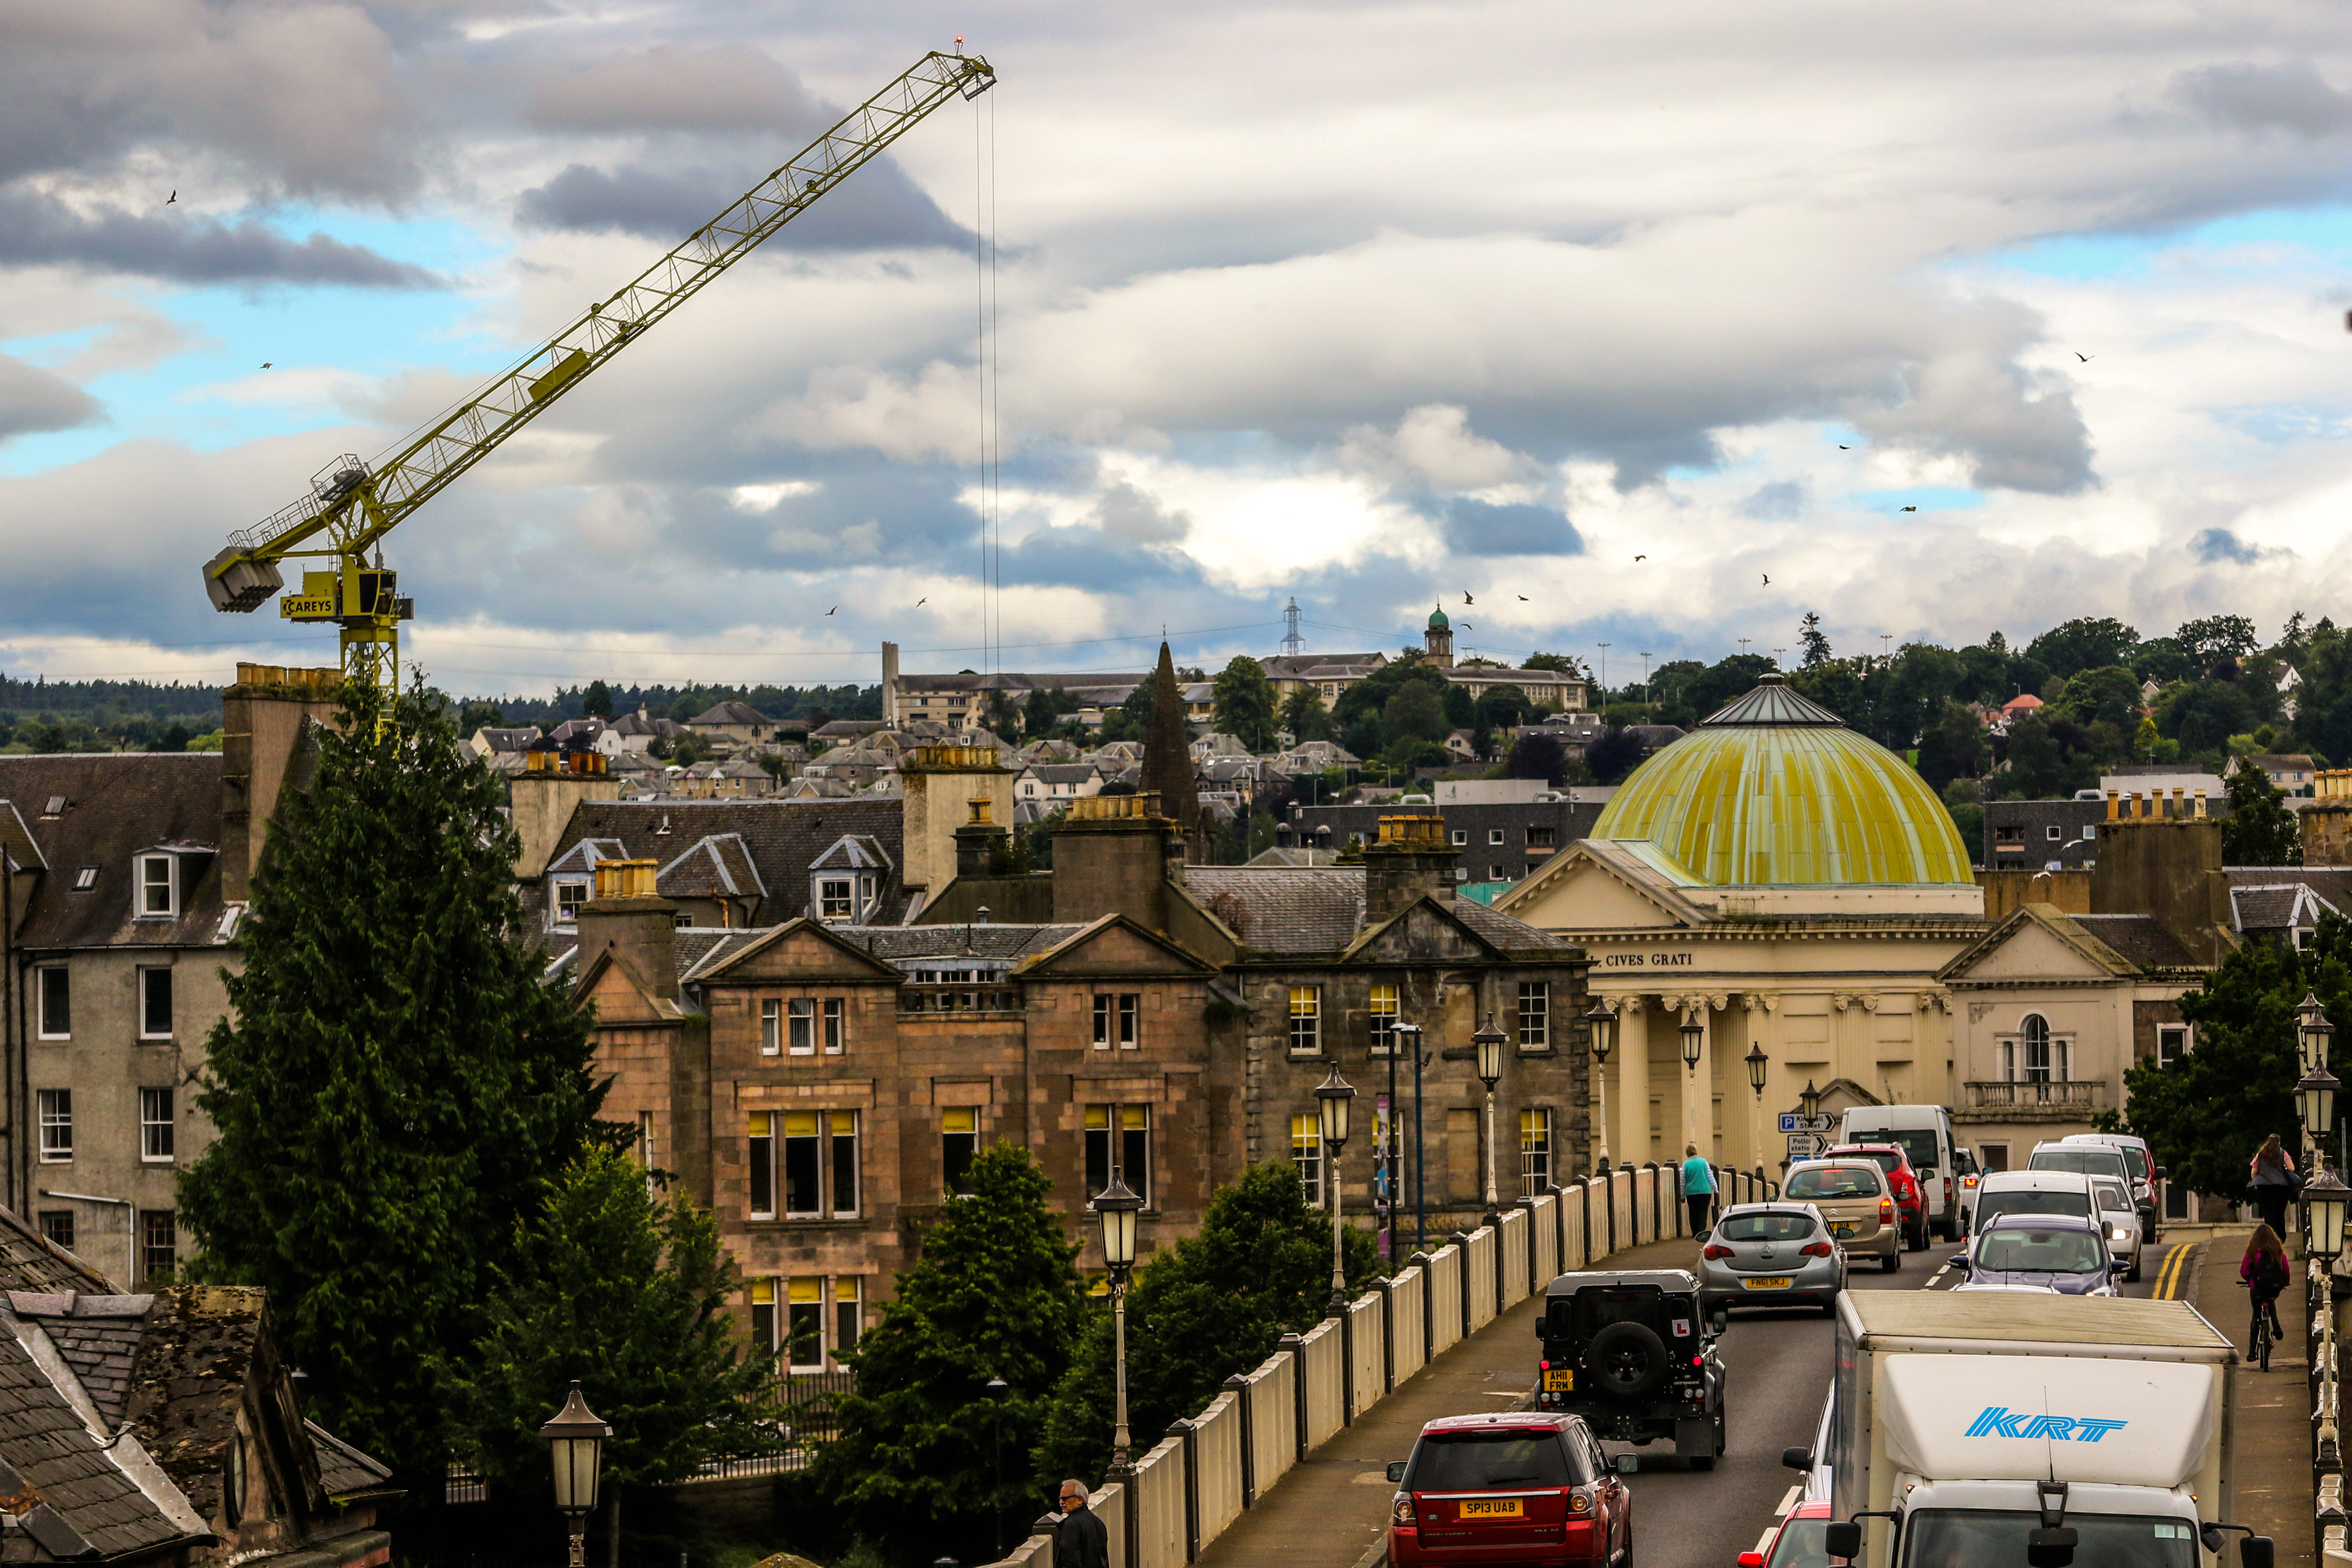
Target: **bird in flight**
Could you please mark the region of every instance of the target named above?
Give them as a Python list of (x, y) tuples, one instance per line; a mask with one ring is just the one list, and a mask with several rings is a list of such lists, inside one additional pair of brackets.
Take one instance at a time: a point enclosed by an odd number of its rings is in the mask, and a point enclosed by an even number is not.
[(2090, 356), (2083, 354), (2078, 351), (2071, 351), (2077, 353), (2078, 361), (2085, 363), (2089, 363), (2094, 356)]
[(1458, 629), (1465, 631), (1475, 629), (1469, 623), (1461, 623)]
[(1838, 444), (1838, 450), (1851, 450), (1850, 447), (1844, 444)]
[(1635, 562), (1646, 561), (1646, 554), (1638, 554), (1634, 558)]
[(919, 600), (917, 607), (921, 607), (929, 602), (926, 596)]
[(274, 362), (263, 362), (259, 368), (266, 370), (271, 368)]
[(837, 605), (828, 609), (825, 613), (825, 616), (832, 616), (835, 612)]
[(1763, 585), (1769, 586), (1770, 583), (1770, 579), (1768, 573), (1762, 575), (1762, 582)]
[(1910, 506), (1906, 506), (1900, 509), (1902, 512), (1916, 512), (1918, 509), (1915, 504)]
[(174, 187), (168, 196), (165, 205), (174, 205), (176, 202), (176, 190)]
[(1465, 591), (1464, 597), (1464, 603), (1466, 605), (1471, 605), (1475, 603), (1473, 596)]
[(1529, 602), (1527, 595), (1516, 595), (1520, 602)]

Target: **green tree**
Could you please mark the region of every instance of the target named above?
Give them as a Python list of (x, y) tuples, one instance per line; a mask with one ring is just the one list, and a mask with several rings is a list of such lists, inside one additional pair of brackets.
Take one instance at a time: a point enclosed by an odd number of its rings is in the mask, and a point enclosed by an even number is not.
[(1563, 675), (1585, 675), (1589, 673), (1582, 665), (1576, 663), (1576, 655), (1564, 653), (1532, 653), (1518, 662), (1520, 669), (1556, 669)]
[(2261, 768), (2242, 760), (2226, 781), (2231, 814), (2221, 824), (2223, 862), (2234, 866), (2296, 866), (2304, 863), (2298, 820), (2281, 792)]
[(2095, 764), (2085, 750), (2068, 746), (2059, 728), (2036, 711), (2014, 721), (2010, 729), (2001, 793), (2014, 798), (2042, 799), (2070, 797), (2075, 790), (2094, 786), (2096, 778)]
[(1517, 735), (1505, 765), (1506, 776), (1523, 779), (1541, 779), (1556, 787), (1563, 782), (1568, 765), (1564, 749), (1558, 738), (1526, 729)]
[(391, 700), (347, 687), (336, 728), (312, 730), (284, 795), (239, 934), (245, 967), (226, 980), (230, 1012), (211, 1032), (199, 1103), (218, 1132), (180, 1184), (180, 1213), (202, 1242), (206, 1278), (268, 1288), (286, 1360), (308, 1370), (316, 1415), (422, 1486), (443, 1474), (454, 1369), (472, 1353), (494, 1263), (510, 1247), (517, 1221), (539, 1206), (542, 1181), (581, 1155), (604, 1090), (592, 1079), (588, 1020), (540, 979), (541, 953), (511, 934), (525, 927), (510, 873), (517, 847), (494, 775), (461, 749), (446, 710), (416, 691)]
[(1311, 687), (1302, 685), (1284, 700), (1281, 710), (1282, 726), (1300, 743), (1312, 740), (1331, 740), (1335, 732), (1332, 716), (1318, 691)]
[[(1918, 750), (1918, 772), (1930, 785), (1941, 791), (1955, 780), (1973, 780), (1982, 773), (1987, 745), (1983, 722), (1977, 713), (1948, 698), (1930, 730), (1922, 736)], [(1973, 803), (1977, 795), (1971, 784), (1969, 797)]]
[(1957, 777), (1949, 781), (1940, 792), (1940, 796), (1971, 860), (1981, 860), (1983, 857), (1985, 807), (1982, 804), (1979, 783), (1973, 778)]
[(1644, 758), (1642, 739), (1627, 729), (1607, 731), (1586, 748), (1584, 762), (1598, 784), (1620, 784)]
[(568, 1380), (578, 1376), (588, 1404), (614, 1428), (604, 1458), (608, 1489), (684, 1480), (709, 1453), (750, 1447), (759, 1440), (755, 1403), (772, 1377), (773, 1352), (752, 1352), (733, 1331), (726, 1310), (734, 1278), (711, 1215), (681, 1194), (659, 1204), (650, 1195), (646, 1172), (610, 1148), (592, 1147), (545, 1185), (539, 1211), (518, 1224), (496, 1267), (496, 1288), (484, 1307), (488, 1325), (475, 1352), (457, 1371), (457, 1415), (482, 1474), (509, 1497), (536, 1496), (545, 1484), (548, 1451), (538, 1429), (563, 1400)]
[(583, 716), (611, 719), (614, 715), (614, 700), (607, 683), (600, 679), (591, 682), (583, 694), (582, 701), (582, 712)]
[(1801, 668), (1809, 670), (1818, 668), (1832, 662), (1833, 656), (1830, 640), (1821, 629), (1821, 618), (1818, 613), (1808, 611), (1801, 622)]
[(1515, 685), (1505, 684), (1488, 688), (1476, 699), (1476, 719), (1481, 727), (1492, 729), (1513, 729), (1521, 724), (1533, 709), (1522, 689)]
[(2181, 646), (2171, 637), (2147, 639), (2139, 646), (2129, 660), (2130, 668), (2142, 683), (2154, 679), (2160, 687), (2200, 676), (2202, 672)]
[(2141, 682), (2127, 667), (2109, 666), (2082, 670), (2068, 679), (2059, 706), (2063, 716), (2083, 726), (2104, 721), (2135, 731), (2142, 704)]
[(2223, 658), (2243, 658), (2261, 647), (2253, 622), (2247, 616), (2222, 615), (2200, 618), (2182, 624), (2172, 637), (2194, 664), (2203, 668)]
[(2138, 632), (2109, 617), (2071, 619), (2035, 638), (2026, 650), (2026, 657), (2043, 666), (2050, 674), (2069, 675), (2083, 669), (2126, 663), (2139, 641)]
[(2259, 720), (2252, 705), (2233, 683), (2218, 679), (2179, 683), (2160, 694), (2154, 717), (2160, 734), (2178, 741), (2185, 753), (2219, 752), (2226, 748), (2230, 735), (2251, 732)]
[[(1213, 1195), (1198, 1235), (1179, 1240), (1139, 1270), (1127, 1301), (1129, 1423), (1138, 1456), (1173, 1421), (1194, 1415), (1216, 1396), (1225, 1377), (1252, 1368), (1272, 1353), (1282, 1333), (1307, 1330), (1326, 1316), (1332, 1278), (1331, 1226), (1327, 1214), (1308, 1206), (1297, 1168), (1285, 1162), (1253, 1166)], [(1088, 1324), (1074, 1362), (1054, 1392), (1032, 1468), (1040, 1478), (1099, 1478), (1109, 1457), (1115, 1407), (1112, 1324), (1108, 1310), (1099, 1310)], [(1352, 1226), (1342, 1232), (1345, 1266), (1350, 1296), (1381, 1271), (1373, 1233)]]
[(1024, 704), (1024, 731), (1027, 739), (1035, 740), (1050, 734), (1063, 717), (1077, 710), (1078, 703), (1056, 682), (1053, 687), (1034, 689)]
[(2352, 1019), (2352, 925), (2333, 912), (2326, 913), (2305, 950), (2269, 940), (2246, 942), (2179, 1003), (2183, 1016), (2195, 1026), (2195, 1048), (2161, 1067), (2147, 1059), (2125, 1074), (2127, 1111), (2121, 1120), (2129, 1131), (2147, 1139), (2171, 1179), (2204, 1194), (2235, 1197), (2246, 1186), (2249, 1161), (2264, 1138), (2275, 1132), (2292, 1142), (2297, 1122), (2292, 1093), (2300, 1075), (2296, 1045), (2296, 1008), (2305, 994), (2315, 993), (2333, 1020)]
[(1450, 728), (1440, 695), (1427, 683), (1415, 682), (1401, 687), (1381, 709), (1381, 731), (1389, 743), (1382, 751), (1393, 750), (1402, 743), (1417, 741), (1443, 742)]
[(1215, 728), (1238, 738), (1254, 752), (1262, 753), (1273, 750), (1276, 718), (1275, 691), (1259, 662), (1246, 655), (1238, 655), (1213, 679), (1212, 697)]
[[(969, 1169), (970, 1194), (946, 1205), (922, 1237), (922, 1253), (856, 1352), (856, 1392), (839, 1402), (840, 1434), (818, 1453), (811, 1483), (825, 1508), (896, 1563), (928, 1563), (944, 1552), (968, 1562), (989, 1560), (992, 1511), (1017, 1524), (1034, 1516), (1042, 1494), (1021, 1462), (1040, 1438), (1047, 1399), (1071, 1363), (1087, 1312), (1070, 1244), (1052, 1206), (1051, 1184), (1024, 1150), (1002, 1142), (976, 1156)], [(992, 1447), (999, 1422), (1009, 1464), (1001, 1488), (992, 1480)], [(992, 1403), (984, 1387), (992, 1377), (1005, 1381), (1008, 1390)]]

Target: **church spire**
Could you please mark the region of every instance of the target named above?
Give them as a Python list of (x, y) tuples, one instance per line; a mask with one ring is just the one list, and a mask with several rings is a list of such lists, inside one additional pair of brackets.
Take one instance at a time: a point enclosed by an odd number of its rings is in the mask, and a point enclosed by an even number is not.
[(1160, 813), (1190, 830), (1198, 816), (1199, 806), (1182, 692), (1177, 679), (1170, 647), (1163, 641), (1152, 682), (1152, 703), (1142, 765), (1142, 791), (1159, 794)]

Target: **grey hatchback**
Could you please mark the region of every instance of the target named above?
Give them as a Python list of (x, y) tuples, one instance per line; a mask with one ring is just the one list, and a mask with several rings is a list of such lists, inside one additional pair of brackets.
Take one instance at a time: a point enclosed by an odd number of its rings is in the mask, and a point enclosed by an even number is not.
[(1845, 1286), (1846, 1261), (1819, 1209), (1811, 1204), (1780, 1202), (1731, 1205), (1724, 1210), (1703, 1248), (1699, 1274), (1703, 1312), (1731, 1306), (1818, 1306), (1826, 1314), (1834, 1314), (1836, 1296)]

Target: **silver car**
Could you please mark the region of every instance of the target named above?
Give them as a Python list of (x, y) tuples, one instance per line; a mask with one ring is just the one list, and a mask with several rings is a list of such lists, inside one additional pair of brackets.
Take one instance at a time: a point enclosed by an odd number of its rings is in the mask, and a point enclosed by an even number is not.
[(2094, 1199), (2112, 1258), (2126, 1268), (2122, 1278), (2128, 1282), (2140, 1279), (2143, 1247), (2141, 1215), (2123, 1183), (2105, 1177), (2094, 1177), (2093, 1181)]
[(1834, 1314), (1836, 1295), (1845, 1287), (1845, 1259), (1820, 1210), (1811, 1204), (1785, 1202), (1738, 1205), (1726, 1207), (1704, 1244), (1698, 1274), (1702, 1311), (1734, 1306), (1816, 1306), (1826, 1315)]

